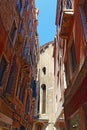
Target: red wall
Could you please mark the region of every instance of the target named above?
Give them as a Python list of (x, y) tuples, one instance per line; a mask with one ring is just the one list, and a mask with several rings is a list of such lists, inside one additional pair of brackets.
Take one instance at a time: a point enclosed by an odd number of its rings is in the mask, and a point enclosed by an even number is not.
[[(84, 33), (83, 26), (80, 14), (79, 7), (79, 0), (75, 0), (74, 3), (74, 23), (73, 30), (74, 40), (76, 53), (77, 67), (79, 67), (75, 69), (79, 71), (80, 65), (85, 58), (86, 56), (85, 50), (87, 50), (86, 48), (87, 44), (86, 46), (85, 36)], [(72, 98), (72, 100), (71, 98), (66, 106), (65, 104), (65, 109), (66, 117), (68, 117), (72, 114), (86, 101), (87, 101), (87, 75), (86, 77), (83, 81), (78, 88), (77, 92), (75, 93), (74, 94)], [(70, 80), (71, 84), (74, 84), (75, 80), (78, 80), (76, 79), (74, 80), (70, 79), (70, 73), (69, 67), (70, 69), (69, 64), (70, 66), (69, 61), (68, 54), (65, 55), (67, 55), (68, 71), (69, 80)], [(67, 44), (67, 49), (66, 53), (68, 53), (68, 46)], [(67, 88), (67, 90), (71, 89), (72, 88)], [(73, 79), (76, 73), (73, 76), (72, 74)], [(70, 91), (66, 91), (68, 92)], [(74, 86), (73, 87), (74, 89)], [(66, 95), (65, 96), (66, 98)], [(66, 103), (66, 100), (65, 101)]]
[(0, 58), (2, 54), (4, 49), (6, 38), (6, 33), (1, 23), (0, 24)]
[(81, 105), (87, 101), (87, 75), (81, 84), (78, 90), (73, 96), (71, 100), (69, 102), (65, 107), (66, 115), (66, 117), (68, 117), (74, 113), (80, 106), (83, 106)]
[(75, 6), (74, 10), (75, 14), (74, 12), (74, 26), (73, 30), (74, 36), (75, 40), (74, 38), (75, 42), (76, 53), (77, 59), (77, 63), (79, 64), (82, 59), (83, 58), (85, 54), (84, 49), (86, 42), (85, 44), (85, 39), (84, 34), (82, 22), (79, 9), (79, 0), (76, 0), (74, 3), (74, 8)]

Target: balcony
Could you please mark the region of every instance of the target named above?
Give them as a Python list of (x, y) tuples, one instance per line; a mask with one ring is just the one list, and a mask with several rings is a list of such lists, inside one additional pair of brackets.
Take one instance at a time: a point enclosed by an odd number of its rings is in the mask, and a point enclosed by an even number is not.
[(73, 25), (74, 17), (74, 13), (72, 9), (64, 9), (63, 12), (62, 24), (61, 27), (60, 34), (59, 34), (61, 38), (65, 39), (68, 38), (69, 35), (71, 31)]

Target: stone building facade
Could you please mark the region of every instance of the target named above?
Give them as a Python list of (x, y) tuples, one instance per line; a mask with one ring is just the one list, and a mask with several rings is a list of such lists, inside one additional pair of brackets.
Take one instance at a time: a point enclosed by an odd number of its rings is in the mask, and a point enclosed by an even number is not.
[(39, 50), (38, 39), (38, 35), (37, 31), (38, 19), (37, 21), (38, 10), (35, 6), (35, 1), (33, 0), (0, 0), (0, 130), (7, 129), (18, 129), (23, 130), (27, 128), (28, 129), (32, 129), (33, 121), (33, 117), (35, 112), (36, 92), (36, 88), (37, 68), (37, 63), (39, 59), (38, 48)]
[(39, 112), (39, 116), (38, 120), (35, 121), (34, 125), (34, 129), (37, 130), (53, 130), (54, 126), (54, 65), (53, 50), (54, 46), (53, 48), (53, 42), (51, 42), (44, 44), (40, 49), (40, 60), (39, 67), (40, 83), (40, 99), (39, 103), (40, 105)]

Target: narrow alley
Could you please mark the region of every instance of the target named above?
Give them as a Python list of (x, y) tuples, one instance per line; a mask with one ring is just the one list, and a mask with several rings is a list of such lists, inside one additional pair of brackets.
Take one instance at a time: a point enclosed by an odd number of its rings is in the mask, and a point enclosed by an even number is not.
[[(42, 45), (40, 43), (38, 30), (39, 22), (38, 18), (40, 10), (36, 5), (36, 0), (0, 0), (0, 130), (87, 130), (87, 0), (54, 0), (54, 4), (56, 1), (56, 11), (55, 16), (54, 23), (56, 30), (54, 37), (47, 42)], [(45, 30), (49, 30), (43, 26), (40, 28), (45, 28)], [(43, 22), (46, 20), (50, 18), (45, 18)], [(45, 34), (43, 34), (43, 38), (45, 38)]]

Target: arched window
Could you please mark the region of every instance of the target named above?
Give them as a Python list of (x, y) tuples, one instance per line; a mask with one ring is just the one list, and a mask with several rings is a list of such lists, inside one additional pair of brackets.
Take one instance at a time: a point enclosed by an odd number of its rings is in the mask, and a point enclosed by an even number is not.
[(22, 126), (21, 125), (20, 130), (25, 130), (25, 128), (26, 127)]
[(46, 67), (43, 67), (42, 69), (44, 76), (46, 73)]
[(36, 130), (42, 130), (42, 128), (43, 128), (41, 124), (37, 124), (36, 126)]
[(42, 113), (46, 113), (46, 85), (44, 84), (40, 87), (42, 87)]
[(41, 125), (38, 125), (38, 130), (41, 130)]

